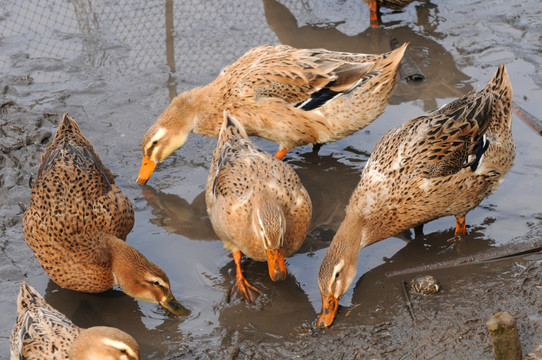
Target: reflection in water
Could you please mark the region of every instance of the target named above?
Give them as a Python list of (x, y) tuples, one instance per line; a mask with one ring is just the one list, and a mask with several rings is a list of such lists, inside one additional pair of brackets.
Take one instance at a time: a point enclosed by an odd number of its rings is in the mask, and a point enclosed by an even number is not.
[[(0, 72), (11, 74), (5, 83), (15, 89), (5, 95), (19, 102), (30, 103), (47, 91), (47, 104), (37, 106), (34, 111), (56, 111), (65, 105), (89, 114), (94, 112), (110, 114), (119, 122), (112, 121), (114, 129), (146, 127), (141, 119), (153, 117), (139, 112), (133, 120), (128, 109), (155, 111), (167, 101), (166, 81), (174, 92), (207, 83), (222, 69), (257, 44), (281, 42), (302, 47), (326, 47), (337, 50), (369, 52), (388, 51), (390, 38), (411, 42), (409, 51), (429, 79), (417, 84), (398, 83), (390, 103), (423, 107), (424, 112), (432, 110), (439, 99), (456, 98), (470, 90), (469, 78), (459, 70), (447, 49), (452, 49), (460, 66), (475, 77), (485, 78), (486, 65), (509, 61), (516, 75), (514, 89), (536, 114), (536, 94), (540, 92), (540, 61), (536, 27), (540, 25), (540, 11), (532, 11), (537, 1), (496, 2), (480, 11), (479, 2), (438, 1), (440, 10), (429, 2), (408, 6), (405, 21), (390, 22), (402, 15), (388, 15), (380, 29), (368, 29), (368, 11), (361, 18), (356, 12), (341, 10), (349, 0), (314, 1), (174, 0), (131, 1), (75, 0), (4, 1), (0, 21)], [(143, 358), (228, 358), (223, 349), (247, 345), (253, 353), (241, 351), (240, 357), (264, 358), (266, 354), (257, 349), (268, 340), (278, 353), (289, 354), (326, 341), (345, 339), (344, 335), (371, 334), (363, 346), (391, 357), (388, 346), (403, 355), (414, 348), (401, 336), (411, 331), (400, 285), (402, 277), (386, 278), (386, 273), (490, 250), (492, 243), (482, 233), (501, 242), (532, 228), (533, 239), (542, 239), (542, 229), (534, 195), (541, 186), (535, 175), (540, 174), (539, 139), (524, 132), (516, 121), (516, 135), (525, 148), (518, 156), (512, 176), (497, 195), (506, 206), (495, 213), (500, 226), (470, 227), (465, 249), (460, 255), (446, 241), (453, 236), (453, 217), (448, 230), (415, 239), (375, 269), (366, 272), (353, 289), (352, 303), (361, 306), (340, 309), (345, 316), (333, 328), (310, 338), (289, 337), (282, 344), (276, 340), (304, 321), (313, 322), (320, 307), (316, 278), (320, 262), (309, 253), (327, 247), (344, 215), (344, 207), (357, 182), (367, 153), (352, 160), (343, 148), (332, 156), (293, 155), (288, 161), (296, 168), (315, 203), (312, 230), (298, 256), (286, 260), (298, 271), (281, 284), (269, 281), (264, 263), (246, 261), (243, 265), (266, 293), (255, 306), (238, 299), (227, 305), (220, 296), (231, 289), (235, 266), (219, 243), (200, 242), (193, 252), (178, 249), (179, 238), (175, 236), (150, 236), (140, 243), (150, 247), (157, 238), (167, 250), (155, 256), (160, 263), (176, 263), (182, 252), (193, 262), (187, 270), (191, 293), (187, 300), (200, 316), (186, 319), (168, 317), (158, 305), (143, 303), (114, 290), (101, 294), (84, 294), (60, 288), (46, 278), (36, 261), (24, 255), (28, 250), (15, 226), (3, 232), (14, 236), (3, 239), (20, 263), (0, 262), (3, 270), (2, 329), (5, 335), (11, 330), (15, 307), (15, 283), (28, 268), (29, 280), (47, 287), (46, 300), (81, 326), (112, 325), (130, 333), (141, 343)], [(187, 203), (184, 193), (167, 195), (149, 188), (148, 199), (154, 221), (167, 230), (198, 240), (218, 240), (208, 220), (202, 195)], [(469, 265), (431, 273), (441, 280), (443, 292), (419, 302), (418, 315), (431, 300), (453, 307), (449, 293), (463, 289), (465, 305), (474, 308), (469, 322), (461, 322), (470, 341), (438, 344), (440, 331), (430, 334), (420, 326), (413, 334), (414, 340), (427, 339), (433, 354), (447, 349), (449, 359), (461, 347), (485, 347), (487, 343), (475, 341), (477, 328), (467, 324), (481, 319), (475, 315), (478, 297), (470, 298), (470, 280), (481, 276), (479, 267)], [(124, 168), (132, 167), (136, 157), (122, 145), (139, 149), (139, 137), (132, 142), (116, 140), (105, 132), (103, 142), (109, 142), (106, 156), (119, 165), (119, 176), (129, 178)], [(494, 290), (501, 286), (512, 289), (536, 291), (536, 277), (513, 287), (499, 271), (513, 272), (513, 265), (493, 270), (494, 288), (480, 287), (478, 291)], [(524, 303), (527, 313), (515, 307), (526, 322), (522, 328), (538, 330), (532, 303)], [(308, 4), (333, 4), (339, 11), (325, 13), (332, 21), (321, 21)], [(140, 233), (146, 233), (148, 211), (140, 211)], [(380, 261), (382, 255), (369, 246), (365, 254), (373, 261)], [(103, 84), (92, 93), (80, 93), (81, 89), (95, 82)], [(9, 338), (0, 339), (1, 354), (9, 351)], [(193, 170), (201, 163), (194, 145), (197, 161), (186, 163)], [(97, 132), (104, 129), (99, 122), (86, 124)], [(391, 254), (389, 245), (394, 239), (381, 242), (386, 254)], [(140, 187), (128, 188), (132, 199), (139, 195)], [(312, 307), (295, 281), (299, 281), (313, 303)], [(429, 351), (417, 352), (419, 358), (432, 358)], [(15, 76), (28, 76), (28, 83), (11, 79)], [(301, 18), (295, 7), (301, 6), (306, 18)], [(480, 33), (481, 24), (490, 26), (486, 33)], [(375, 121), (375, 130), (388, 126)], [(75, 99), (58, 101), (68, 93)], [(215, 250), (217, 260), (210, 257), (209, 249)], [(524, 339), (530, 343), (532, 334), (527, 331)], [(361, 11), (366, 11), (366, 4), (359, 0)], [(169, 63), (166, 58), (168, 52), (175, 55)], [(378, 323), (382, 326), (366, 327), (366, 323)], [(487, 268), (496, 269), (499, 263), (493, 262)], [(494, 235), (505, 227), (505, 235)], [(169, 31), (172, 43), (165, 43)], [(308, 349), (306, 358), (315, 357)], [(396, 336), (390, 326), (402, 334)], [(360, 262), (368, 261), (361, 253)], [(433, 307), (426, 314), (436, 314)], [(246, 335), (244, 345), (239, 338)], [(333, 354), (332, 349), (321, 357)]]
[(220, 240), (214, 232), (207, 213), (205, 199), (205, 191), (202, 192), (190, 203), (184, 199), (174, 194), (167, 194), (156, 190), (150, 186), (142, 186), (142, 193), (143, 197), (152, 208), (153, 217), (150, 222), (163, 228), (170, 233), (175, 233), (186, 237), (193, 240)]
[(319, 228), (328, 229), (333, 231), (337, 230), (345, 215), (345, 208), (350, 197), (355, 187), (359, 181), (361, 172), (360, 168), (368, 158), (369, 154), (363, 153), (359, 153), (349, 157), (357, 159), (357, 166), (345, 164), (332, 155), (318, 155), (316, 152), (300, 153), (296, 158), (288, 160), (288, 163), (293, 166), (300, 177), (311, 198), (313, 205), (313, 211), (312, 222), (309, 231)]
[[(361, 276), (355, 285), (352, 297), (352, 304), (362, 304), (351, 311), (356, 318), (361, 318), (365, 324), (369, 323), (374, 324), (389, 320), (393, 315), (386, 311), (391, 297), (402, 298), (402, 281), (410, 282), (413, 277), (422, 274), (433, 274), (433, 272), (414, 273), (390, 277), (386, 275), (404, 269), (423, 266), (421, 265), (450, 261), (462, 256), (466, 256), (490, 250), (495, 243), (493, 239), (488, 239), (484, 233), (486, 226), (469, 227), (467, 239), (460, 244), (459, 249), (456, 244), (452, 244), (448, 241), (454, 238), (454, 227), (415, 238), (389, 258), (384, 258), (384, 263), (368, 271)], [(461, 277), (460, 273), (466, 270), (458, 269), (457, 276)], [(399, 305), (404, 306), (402, 300)], [(389, 311), (396, 311), (392, 307)], [(447, 284), (441, 284), (444, 288)]]
[[(250, 304), (238, 295), (234, 296), (229, 304), (225, 304), (220, 312), (219, 319), (222, 328), (237, 331), (241, 341), (247, 338), (257, 342), (268, 339), (270, 335), (274, 337), (287, 337), (292, 335), (293, 330), (313, 320), (316, 314), (310, 303), (307, 295), (300, 287), (295, 277), (289, 273), (284, 281), (272, 282), (267, 274), (267, 263), (248, 260), (243, 263), (244, 273), (251, 283), (262, 291), (254, 304)], [(235, 264), (231, 262), (219, 270), (225, 280), (225, 285), (230, 287), (224, 290), (230, 292), (232, 285), (235, 281)]]
[[(281, 43), (302, 48), (317, 48), (322, 47), (330, 50), (366, 53), (381, 53), (391, 50), (390, 43), (391, 39), (397, 39), (399, 43), (409, 42), (408, 54), (413, 58), (427, 77), (426, 81), (406, 84), (398, 83), (389, 104), (398, 104), (405, 102), (412, 101), (414, 92), (416, 99), (423, 102), (423, 110), (427, 112), (437, 108), (437, 99), (452, 98), (458, 98), (473, 89), (467, 82), (470, 78), (458, 69), (452, 56), (445, 48), (434, 40), (444, 36), (435, 31), (439, 18), (430, 11), (436, 11), (436, 7), (429, 2), (415, 7), (418, 17), (416, 25), (425, 29), (423, 36), (406, 25), (395, 27), (375, 29), (368, 27), (363, 31), (352, 35), (347, 35), (339, 29), (339, 24), (328, 24), (324, 26), (313, 19), (306, 20), (306, 25), (298, 26), (298, 21), (289, 9), (289, 5), (285, 6), (276, 0), (263, 0), (266, 18), (269, 25), (276, 33)], [(311, 12), (311, 8), (304, 8), (305, 12)]]
[[(360, 153), (350, 156), (355, 158), (358, 166), (348, 165), (331, 155), (318, 155), (312, 152), (296, 155), (288, 161), (296, 170), (309, 194), (313, 205), (313, 212), (312, 221), (309, 231), (336, 230), (344, 217), (344, 209), (353, 190), (359, 181), (360, 173), (359, 165), (368, 158), (369, 154)], [(151, 186), (145, 186), (141, 188), (143, 197), (152, 208), (153, 217), (150, 221), (171, 233), (175, 233), (194, 240), (219, 240), (213, 230), (206, 209), (204, 190), (190, 203), (177, 195), (164, 193), (156, 190)], [(318, 245), (312, 243), (303, 245), (300, 251), (314, 251), (328, 244), (317, 241)], [(313, 237), (309, 236), (306, 241), (310, 242)]]
[[(8, 19), (2, 17), (2, 37), (20, 35), (25, 44), (25, 52), (32, 58), (43, 58), (71, 60), (82, 55), (84, 63), (92, 66), (110, 69), (109, 75), (118, 76), (136, 70), (156, 70), (157, 65), (168, 64), (173, 78), (169, 79), (170, 91), (175, 92), (174, 80), (200, 85), (211, 80), (226, 65), (232, 62), (256, 44), (277, 43), (276, 37), (264, 21), (254, 21), (263, 18), (262, 3), (239, 0), (222, 0), (211, 2), (196, 0), (173, 1), (153, 0), (135, 3), (131, 0), (110, 1), (76, 0), (69, 2), (62, 0), (45, 1), (8, 1), (3, 10), (10, 14)], [(0, 71), (14, 60), (0, 53)], [(55, 74), (51, 74), (47, 81), (55, 81)], [(203, 27), (208, 31), (202, 32)]]
[(381, 8), (384, 7), (398, 12), (415, 0), (364, 0), (368, 5), (371, 12), (370, 20), (372, 27), (379, 27), (382, 23), (381, 14)]

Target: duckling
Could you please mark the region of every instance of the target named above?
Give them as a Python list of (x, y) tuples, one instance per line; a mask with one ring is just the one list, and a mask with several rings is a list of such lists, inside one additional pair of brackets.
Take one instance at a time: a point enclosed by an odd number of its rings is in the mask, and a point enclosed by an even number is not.
[(148, 260), (137, 250), (124, 241), (134, 225), (134, 212), (130, 201), (115, 184), (113, 176), (94, 151), (92, 144), (85, 138), (76, 122), (65, 113), (55, 137), (42, 156), (31, 194), (30, 205), (23, 215), (23, 233), (26, 242), (49, 277), (61, 287), (82, 292), (98, 293), (119, 285), (125, 293), (137, 299), (159, 304), (175, 314), (183, 314), (188, 311), (176, 300), (171, 291), (169, 279), (162, 269)]
[(444, 216), (455, 215), (456, 221), (455, 238), (466, 237), (465, 216), (497, 187), (511, 167), (515, 156), (515, 146), (511, 132), (511, 110), (512, 90), (505, 66), (501, 65), (493, 77), (482, 91), (470, 93), (426, 115), (415, 118), (394, 129), (388, 131), (375, 147), (362, 173), (360, 182), (352, 195), (346, 210), (345, 218), (334, 237), (320, 267), (318, 281), (322, 298), (322, 311), (317, 323), (320, 328), (331, 325), (336, 315), (339, 300), (347, 291), (355, 276), (359, 251), (364, 247), (410, 228)]
[(74, 360), (97, 359), (124, 360), (139, 360), (139, 347), (135, 339), (128, 334), (116, 328), (100, 326), (83, 329), (73, 324), (66, 316), (50, 306), (40, 294), (31, 286), (23, 282), (20, 286), (20, 292), (18, 298), (17, 317), (11, 340), (11, 360), (21, 359), (32, 360), (48, 359), (52, 360), (69, 359)]
[(254, 301), (259, 290), (244, 278), (241, 267), (241, 258), (243, 254), (257, 261), (267, 261), (270, 278), (274, 281), (284, 280), (286, 276), (286, 268), (284, 259), (297, 251), (304, 241), (312, 217), (312, 203), (298, 176), (290, 166), (258, 148), (248, 137), (240, 121), (225, 110), (217, 146), (213, 155), (206, 188), (206, 196), (207, 210), (214, 230), (223, 242), (226, 249), (232, 252), (236, 266), (236, 283), (231, 292), (230, 297), (237, 289), (250, 301)]
[(144, 135), (142, 142), (143, 159), (137, 182), (145, 184), (157, 165), (162, 162), (174, 151), (184, 144), (190, 132), (205, 136), (218, 137), (223, 111), (227, 105), (231, 113), (238, 119), (249, 136), (256, 135), (277, 143), (279, 148), (275, 156), (281, 160), (291, 148), (306, 144), (320, 144), (339, 140), (367, 126), (383, 112), (388, 103), (395, 80), (398, 66), (404, 54), (407, 43), (391, 52), (375, 55), (328, 51), (323, 49), (298, 49), (284, 45), (275, 46), (267, 45), (253, 48), (231, 65), (225, 68), (215, 80), (206, 86), (193, 89), (177, 96)]

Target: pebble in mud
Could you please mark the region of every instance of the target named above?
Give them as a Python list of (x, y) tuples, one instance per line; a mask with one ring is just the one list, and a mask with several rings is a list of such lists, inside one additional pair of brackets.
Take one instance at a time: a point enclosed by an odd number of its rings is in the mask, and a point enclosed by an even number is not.
[(436, 278), (431, 275), (421, 275), (411, 280), (410, 285), (411, 289), (416, 292), (426, 295), (433, 294), (437, 293), (440, 289), (440, 283)]

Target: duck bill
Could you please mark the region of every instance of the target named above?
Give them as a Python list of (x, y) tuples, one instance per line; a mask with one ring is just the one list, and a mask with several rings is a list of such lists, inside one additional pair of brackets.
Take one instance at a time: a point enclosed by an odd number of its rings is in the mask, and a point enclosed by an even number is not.
[(322, 299), (322, 312), (319, 317), (317, 322), (317, 326), (321, 328), (328, 327), (332, 324), (336, 315), (338, 308), (339, 300), (331, 293), (325, 295), (321, 293)]
[(166, 298), (166, 299), (160, 302), (159, 304), (163, 307), (168, 310), (175, 315), (187, 315), (191, 312), (190, 311), (180, 304), (176, 299), (171, 292), (170, 292)]
[(287, 275), (285, 262), (284, 257), (283, 249), (267, 249), (266, 251), (268, 267), (269, 275), (272, 281), (281, 281), (285, 279)]
[(154, 161), (150, 160), (149, 156), (144, 156), (139, 173), (137, 178), (137, 182), (140, 184), (145, 184), (151, 176), (153, 172), (157, 165)]

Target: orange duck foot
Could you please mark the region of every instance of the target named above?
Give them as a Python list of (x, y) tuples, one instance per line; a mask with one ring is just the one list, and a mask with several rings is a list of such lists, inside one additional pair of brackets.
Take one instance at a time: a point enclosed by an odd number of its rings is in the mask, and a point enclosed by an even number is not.
[(281, 149), (279, 149), (274, 156), (276, 156), (274, 157), (280, 160), (284, 160), (283, 159), (286, 155), (288, 153), (288, 149), (279, 150)]
[(371, 0), (368, 2), (370, 13), (370, 26), (374, 28), (378, 28), (380, 25), (380, 18), (379, 9), (378, 5), (377, 0)]
[(228, 302), (238, 289), (249, 302), (254, 302), (258, 296), (261, 292), (259, 289), (252, 285), (241, 275), (241, 277), (237, 277), (236, 282), (231, 291), (229, 297)]
[(244, 295), (245, 298), (250, 302), (254, 302), (258, 296), (261, 291), (257, 288), (249, 283), (245, 278), (242, 273), (241, 266), (241, 259), (242, 255), (241, 251), (237, 250), (232, 252), (233, 257), (236, 265), (236, 282), (229, 295), (228, 302), (237, 290)]
[(466, 221), (465, 216), (456, 216), (456, 220), (455, 239), (453, 240), (457, 241), (460, 240), (464, 240), (466, 237)]

